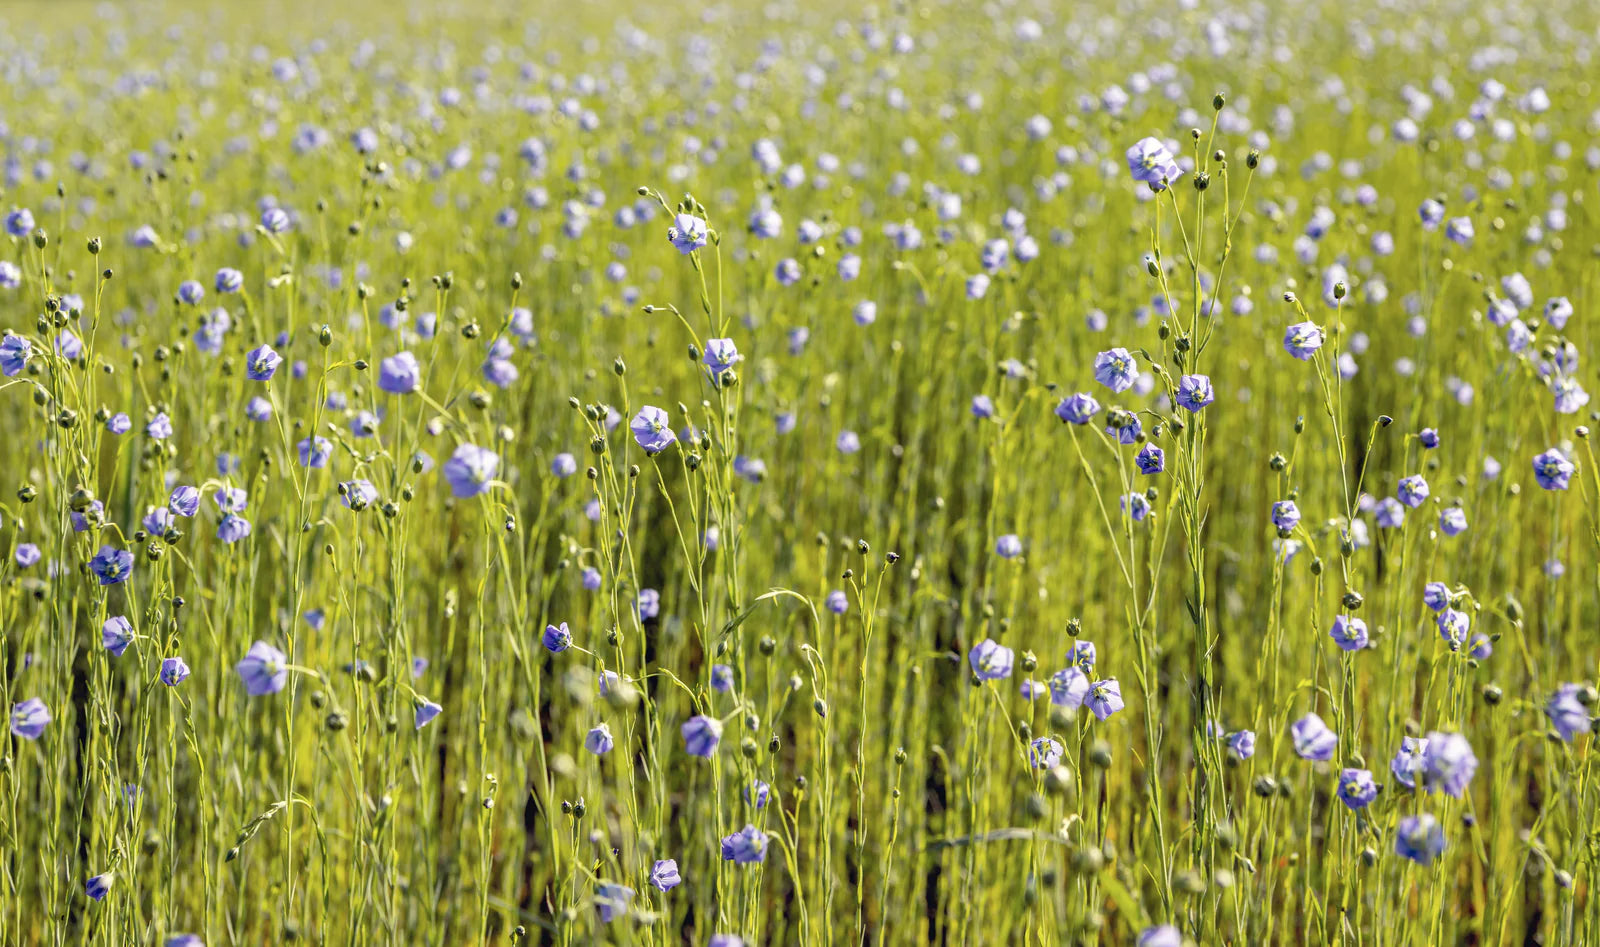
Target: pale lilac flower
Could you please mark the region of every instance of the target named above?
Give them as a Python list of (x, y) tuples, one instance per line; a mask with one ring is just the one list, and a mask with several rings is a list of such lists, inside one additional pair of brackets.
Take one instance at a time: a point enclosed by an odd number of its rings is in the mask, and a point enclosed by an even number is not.
[(1316, 713), (1308, 713), (1291, 725), (1291, 735), (1295, 751), (1302, 759), (1313, 761), (1326, 761), (1332, 758), (1338, 743), (1337, 736)]
[(1084, 702), (1100, 721), (1104, 721), (1125, 707), (1118, 681), (1112, 677), (1091, 684)]
[(260, 696), (280, 692), (286, 687), (288, 679), (287, 655), (263, 641), (257, 640), (250, 648), (247, 655), (236, 664), (235, 669), (243, 681), (250, 696)]

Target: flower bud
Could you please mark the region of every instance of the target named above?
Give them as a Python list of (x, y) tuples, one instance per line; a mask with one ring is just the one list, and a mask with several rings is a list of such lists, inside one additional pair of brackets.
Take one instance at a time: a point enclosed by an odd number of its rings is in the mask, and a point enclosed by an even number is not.
[(1104, 867), (1105, 861), (1103, 854), (1097, 848), (1085, 848), (1077, 851), (1072, 858), (1072, 868), (1078, 873), (1088, 875), (1098, 874)]

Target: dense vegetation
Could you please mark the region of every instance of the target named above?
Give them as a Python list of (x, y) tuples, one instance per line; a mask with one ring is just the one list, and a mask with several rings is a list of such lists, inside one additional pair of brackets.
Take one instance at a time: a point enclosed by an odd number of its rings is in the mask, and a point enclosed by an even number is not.
[(1600, 943), (1593, 753), (1600, 483), (1586, 424), (1600, 258), (1596, 7), (1580, 3), (1226, 3), (820, 5), (194, 4), (15, 3), (0, 11), (0, 436), (0, 705), (0, 944), (1055, 944)]

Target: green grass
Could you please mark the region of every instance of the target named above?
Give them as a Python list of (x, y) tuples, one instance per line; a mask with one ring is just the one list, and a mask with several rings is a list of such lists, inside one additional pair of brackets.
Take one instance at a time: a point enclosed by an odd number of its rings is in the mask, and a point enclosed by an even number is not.
[[(1587, 386), (1597, 275), (1591, 68), (1600, 16), (1583, 4), (1395, 10), (1360, 1), (1287, 9), (1231, 6), (1228, 51), (1207, 44), (1214, 11), (1161, 4), (884, 6), (375, 4), (13, 4), (0, 11), (0, 213), (29, 207), (41, 234), (0, 240), (23, 285), (0, 291), (0, 326), (32, 341), (28, 367), (0, 383), (0, 705), (41, 698), (55, 718), (36, 741), (0, 733), (0, 944), (144, 945), (191, 931), (208, 944), (703, 944), (722, 933), (756, 944), (1125, 944), (1166, 923), (1197, 944), (1582, 944), (1600, 941), (1591, 738), (1556, 739), (1544, 707), (1564, 682), (1594, 691), (1600, 479), (1581, 413), (1558, 414), (1538, 364), (1570, 342)], [(1404, 789), (1388, 771), (1403, 736), (1461, 732), (1481, 764), (1462, 798)], [(1116, 678), (1127, 706), (1107, 720), (1018, 694), (1063, 668), (1076, 637), (1097, 645), (1093, 679)], [(1053, 413), (1078, 391), (1138, 414), (1167, 471), (1139, 475), (1132, 447)], [(1123, 153), (1146, 135), (1175, 140), (1207, 175), (1143, 201)], [(1442, 640), (1422, 590), (1444, 581), (1494, 651), (1481, 661)], [(1015, 207), (1041, 253), (1001, 268), (980, 300), (965, 286)], [(1534, 339), (1519, 356), (1487, 315), (1514, 271), (1532, 282)], [(1510, 141), (1451, 133), (1489, 77), (1503, 82)], [(462, 443), (500, 455), (490, 490), (456, 498), (440, 469)], [(289, 656), (282, 692), (250, 697), (234, 666), (258, 639)], [(1155, 389), (1114, 394), (1093, 379), (1096, 352), (1130, 348)], [(1400, 819), (1437, 816), (1448, 844), (1429, 867), (1395, 854)], [(700, 435), (646, 456), (627, 427), (645, 404)], [(1432, 494), (1398, 529), (1379, 529), (1369, 506), (1417, 473)], [(178, 483), (201, 488), (201, 511), (163, 538), (137, 532)], [(1288, 727), (1313, 711), (1338, 735), (1329, 763), (1299, 760)], [(1433, 196), (1477, 228), (1470, 248), (1421, 227), (1416, 208)], [(975, 682), (968, 652), (987, 637), (1015, 650), (1012, 677)], [(378, 364), (405, 349), (423, 365), (419, 393), (380, 392)], [(247, 490), (248, 538), (220, 542), (214, 492)], [(1539, 490), (1530, 462), (1558, 446), (1578, 465), (1568, 492)], [(750, 823), (770, 836), (764, 864), (724, 861), (719, 841)], [(135, 553), (131, 580), (102, 587), (85, 566), (104, 544)], [(1336, 797), (1341, 767), (1370, 769), (1384, 789), (1359, 812)], [(711, 243), (681, 256), (665, 232), (680, 207), (709, 221)], [(697, 713), (725, 723), (711, 759), (689, 756), (679, 727)], [(1406, 83), (1432, 96), (1415, 144), (1394, 139)], [(1192, 372), (1210, 376), (1217, 401), (1195, 415), (1165, 396)], [(1311, 319), (1328, 337), (1315, 360), (1290, 358), (1284, 329)], [(708, 339), (732, 338), (745, 359), (715, 381), (699, 359)], [(1366, 620), (1372, 647), (1342, 653), (1327, 634), (1340, 613)], [(480, 372), (493, 343), (509, 344), (518, 379), (502, 389)], [(792, 188), (751, 157), (764, 138), (807, 178)], [(286, 360), (270, 383), (249, 380), (246, 353), (267, 342)], [(1336, 215), (1308, 265), (1294, 247), (1318, 206)], [(763, 195), (783, 217), (782, 235), (760, 241), (747, 224)], [(120, 658), (102, 648), (101, 625), (122, 614), (137, 636)], [(595, 906), (602, 883), (637, 892), (610, 923)], [(314, 435), (332, 442), (326, 469), (301, 466), (296, 444)], [(281, 236), (256, 226), (267, 196), (295, 215)], [(684, 883), (662, 894), (647, 879), (659, 858), (675, 859)], [(378, 498), (357, 512), (340, 501), (348, 481), (370, 480)], [(1029, 740), (1059, 740), (1061, 766), (1033, 769)], [(1345, 265), (1348, 295), (1324, 305), (1323, 270)], [(1218, 734), (1250, 729), (1256, 755), (1237, 761)], [(162, 660), (181, 654), (193, 672), (179, 687), (159, 681)], [(1270, 510), (1289, 498), (1304, 519), (1279, 538)], [(204, 330), (220, 304), (233, 325), (211, 353)], [(910, 222), (925, 242), (901, 251), (883, 228)], [(1133, 523), (1119, 498), (1149, 489), (1150, 516)], [(1469, 529), (1452, 538), (1437, 526), (1445, 508), (1463, 508)], [(575, 647), (552, 655), (542, 633), (565, 621)], [(1540, 314), (1559, 295), (1576, 311), (1561, 331)], [(588, 227), (566, 235), (567, 202), (588, 202)], [(66, 325), (83, 338), (81, 358), (51, 350)], [(583, 740), (604, 722), (616, 747), (596, 757)], [(104, 517), (76, 532), (69, 516), (93, 498)], [(940, 222), (938, 192), (961, 195), (959, 219)], [(212, 287), (220, 267), (243, 272), (239, 294)], [(659, 590), (660, 617), (640, 621), (641, 589)], [(546, 146), (542, 170), (518, 157), (529, 137)], [(629, 229), (612, 219), (623, 205), (654, 211)], [(198, 307), (175, 301), (190, 278), (207, 289)], [(366, 126), (381, 143), (365, 157), (349, 141)], [(1102, 98), (1113, 85), (1133, 92), (1119, 115)], [(382, 415), (368, 438), (350, 427), (360, 411)], [(105, 871), (116, 879), (100, 902), (84, 886)], [(174, 425), (165, 441), (144, 432), (158, 411)], [(774, 268), (791, 256), (803, 275), (784, 287)], [(765, 808), (744, 798), (754, 779), (771, 785)], [(862, 274), (844, 282), (836, 264), (854, 251)], [(1537, 86), (1549, 111), (1517, 106)], [(414, 727), (423, 698), (444, 712)], [(302, 128), (328, 140), (298, 153)], [(1487, 46), (1518, 53), (1484, 67)]]

